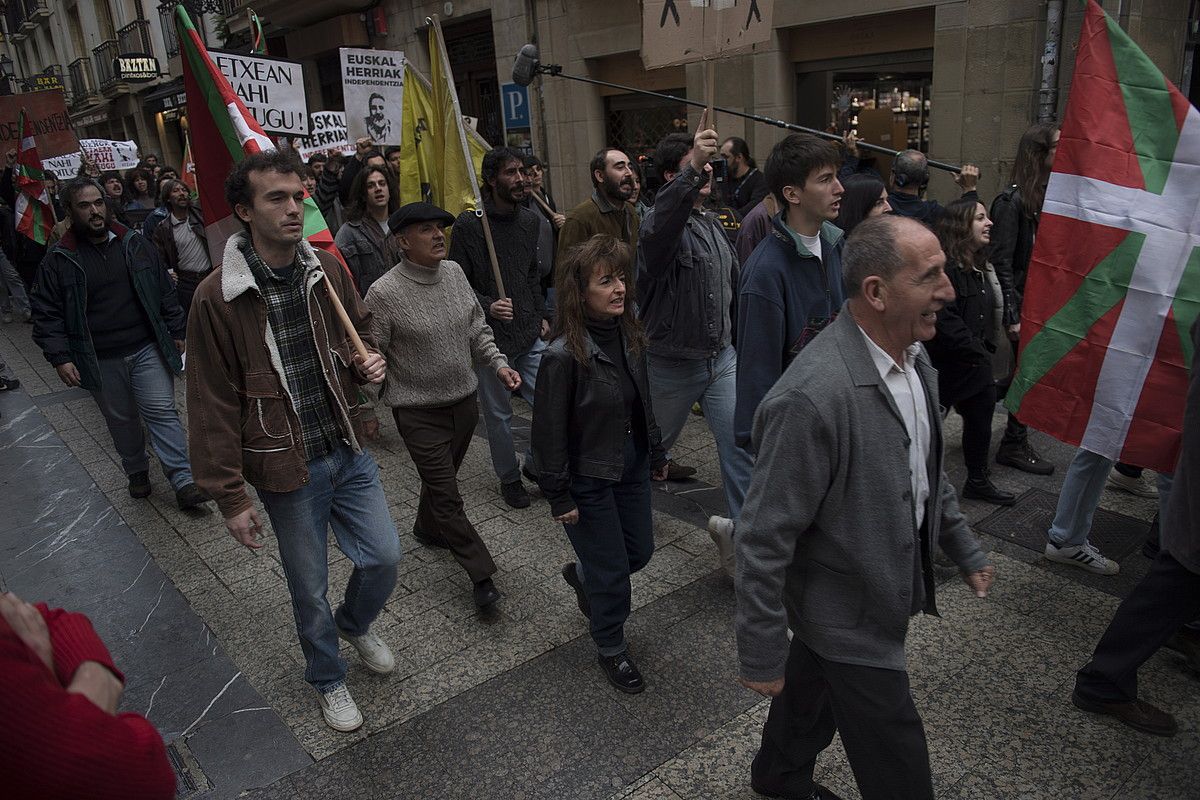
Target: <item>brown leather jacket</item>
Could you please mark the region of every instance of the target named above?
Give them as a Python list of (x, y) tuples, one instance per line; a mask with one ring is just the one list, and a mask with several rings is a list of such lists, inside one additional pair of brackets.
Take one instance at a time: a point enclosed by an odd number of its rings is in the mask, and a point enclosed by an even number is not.
[[(253, 506), (244, 483), (272, 492), (295, 491), (309, 481), (298, 416), (291, 400), (279, 352), (269, 325), (267, 310), (245, 258), (237, 247), (247, 234), (237, 232), (226, 244), (222, 265), (200, 284), (194, 297), (188, 324), (186, 368), (190, 461), (195, 482), (214, 498), (226, 519)], [(374, 350), (369, 309), (361, 301), (344, 267), (332, 256), (302, 241), (297, 247), (308, 276), (305, 281), (314, 336), (330, 394), (335, 398), (339, 425), (346, 443), (359, 453), (362, 434), (359, 385), (363, 382), (353, 364), (354, 348), (329, 302), (328, 291), (334, 289), (367, 347)]]

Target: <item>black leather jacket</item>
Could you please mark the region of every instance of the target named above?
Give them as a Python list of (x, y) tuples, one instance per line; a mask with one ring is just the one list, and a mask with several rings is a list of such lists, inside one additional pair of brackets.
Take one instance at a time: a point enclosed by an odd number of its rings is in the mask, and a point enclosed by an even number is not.
[[(551, 342), (542, 355), (537, 378), (531, 435), (533, 455), (539, 472), (539, 484), (555, 515), (563, 515), (576, 507), (569, 490), (572, 475), (579, 475), (618, 482), (625, 470), (624, 447), (627, 424), (618, 367), (588, 338), (591, 350), (588, 367), (581, 365), (568, 350), (562, 337)], [(657, 469), (668, 461), (651, 407), (645, 352), (636, 357), (626, 348), (626, 362), (642, 403), (648, 437), (651, 469)]]
[(1027, 274), (1037, 229), (1037, 220), (1025, 213), (1024, 201), (1017, 186), (1013, 185), (994, 198), (990, 211), (993, 227), (991, 234), (990, 257), (1003, 291), (1005, 301), (1004, 324), (1011, 325), (1019, 323)]

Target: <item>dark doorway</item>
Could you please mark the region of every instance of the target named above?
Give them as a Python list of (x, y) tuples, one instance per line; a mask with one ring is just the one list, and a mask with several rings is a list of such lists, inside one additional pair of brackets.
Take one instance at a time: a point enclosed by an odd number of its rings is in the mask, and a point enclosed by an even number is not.
[(448, 57), (454, 77), (462, 113), (478, 119), (477, 131), (493, 146), (503, 145), (504, 141), (492, 24), (490, 14), (443, 27)]

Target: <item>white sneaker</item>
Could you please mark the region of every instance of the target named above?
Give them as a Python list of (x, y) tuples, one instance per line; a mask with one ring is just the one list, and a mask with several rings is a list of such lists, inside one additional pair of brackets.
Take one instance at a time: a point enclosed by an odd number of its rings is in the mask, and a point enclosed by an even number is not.
[(1107, 479), (1107, 487), (1122, 490), (1143, 498), (1157, 499), (1159, 495), (1157, 488), (1151, 481), (1146, 478), (1145, 473), (1136, 477), (1127, 476), (1114, 469), (1110, 473)]
[(341, 682), (322, 692), (318, 692), (319, 701), (325, 720), (330, 727), (341, 732), (351, 732), (363, 725), (363, 718), (345, 683)]
[(1051, 561), (1075, 566), (1096, 574), (1109, 575), (1116, 575), (1119, 571), (1119, 564), (1106, 558), (1088, 541), (1082, 545), (1058, 547), (1052, 543), (1047, 543), (1044, 552), (1044, 557)]
[(395, 667), (395, 659), (389, 648), (378, 635), (368, 632), (360, 636), (351, 636), (338, 629), (338, 637), (348, 642), (353, 646), (368, 669), (379, 674), (387, 674), (393, 671)]
[(731, 519), (719, 516), (711, 516), (708, 521), (707, 528), (711, 537), (718, 549), (720, 565), (731, 579), (736, 577), (736, 559), (733, 541), (734, 523)]

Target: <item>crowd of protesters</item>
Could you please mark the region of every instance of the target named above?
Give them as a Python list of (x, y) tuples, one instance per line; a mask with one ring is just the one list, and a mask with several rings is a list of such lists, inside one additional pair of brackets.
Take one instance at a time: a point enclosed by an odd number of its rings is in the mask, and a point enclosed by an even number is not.
[[(59, 224), (45, 247), (3, 228), (3, 321), (24, 320), (65, 385), (90, 390), (103, 414), (135, 498), (152, 493), (143, 424), (182, 509), (214, 502), (239, 543), (261, 547), (262, 525), (250, 485), (276, 530), (309, 681), (328, 725), (343, 732), (363, 725), (337, 641), (346, 639), (371, 671), (390, 673), (396, 659), (371, 625), (393, 591), (400, 551), (383, 478), (368, 448), (388, 407), (420, 478), (420, 502), (412, 535), (422, 546), (447, 549), (471, 579), (473, 601), (485, 613), (503, 600), (493, 559), (463, 504), (456, 477), (482, 415), (498, 494), (513, 509), (531, 506), (535, 485), (576, 552), (561, 572), (590, 628), (602, 673), (619, 690), (636, 694), (646, 687), (623, 630), (631, 609), (630, 577), (654, 557), (651, 481), (690, 481), (697, 470), (671, 456), (690, 412), (700, 411), (714, 438), (727, 513), (707, 522), (720, 566), (736, 581), (740, 680), (773, 700), (751, 776), (755, 789), (772, 796), (833, 797), (812, 781), (814, 759), (839, 730), (864, 797), (932, 797), (928, 751), (903, 664), (908, 617), (934, 611), (933, 550), (943, 548), (977, 596), (986, 597), (995, 573), (959, 511), (958, 495), (1005, 507), (1017, 499), (995, 482), (994, 465), (1045, 476), (1056, 468), (1030, 444), (1029, 431), (1013, 416), (992, 454), (993, 418), (1015, 366), (1026, 275), (1058, 133), (1052, 126), (1031, 127), (1018, 144), (1011, 183), (989, 205), (976, 191), (979, 170), (968, 163), (953, 177), (963, 194), (944, 203), (926, 197), (930, 165), (921, 151), (901, 151), (886, 176), (862, 167), (853, 135), (842, 146), (807, 134), (789, 134), (758, 165), (745, 139), (719, 137), (703, 116), (695, 134), (670, 133), (646, 161), (606, 146), (588, 164), (592, 193), (564, 212), (551, 196), (545, 162), (503, 146), (482, 158), (482, 209), (455, 217), (420, 198), (399, 197), (397, 151), (360, 139), (352, 156), (318, 154), (304, 164), (286, 149), (247, 157), (228, 176), (225, 199), (243, 227), (214, 259), (199, 204), (177, 172), (151, 156), (124, 174), (98, 171), (86, 158), (72, 181), (46, 180)], [(1137, 700), (1126, 652), (1134, 638), (1145, 657), (1168, 639), (1200, 668), (1200, 636), (1185, 624), (1200, 615), (1188, 521), (1196, 489), (1163, 476), (1156, 580), (1080, 675), (1075, 704), (1157, 734), (1175, 732), (1171, 715)], [(1156, 497), (1134, 465), (1117, 465), (1081, 450), (1072, 464), (1044, 554), (1050, 560), (1109, 576), (1119, 568), (1087, 539), (1104, 483)], [(942, 443), (946, 408), (960, 414), (966, 480), (959, 493), (946, 477)], [(327, 528), (355, 565), (339, 606), (327, 603)], [(314, 197), (346, 266), (304, 239), (305, 195)], [(513, 430), (513, 396), (532, 406), (530, 447), (518, 455)], [(0, 608), (18, 638), (35, 613), (15, 602)], [(1145, 623), (1172, 595), (1187, 600), (1147, 636)], [(187, 437), (173, 398), (186, 353)], [(0, 197), (12, 207), (12, 153)], [(73, 677), (60, 673), (45, 691), (60, 691)], [(17, 386), (0, 369), (0, 389)]]

